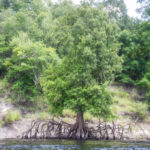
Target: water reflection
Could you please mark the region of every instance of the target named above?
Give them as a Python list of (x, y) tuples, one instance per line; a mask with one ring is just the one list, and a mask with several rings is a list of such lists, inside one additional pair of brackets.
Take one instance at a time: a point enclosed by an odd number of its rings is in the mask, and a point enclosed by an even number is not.
[(109, 141), (80, 141), (62, 140), (30, 140), (22, 141), (24, 140), (19, 141), (13, 140), (3, 140), (5, 141), (0, 141), (0, 150), (150, 150), (150, 143), (148, 142), (133, 142), (131, 141), (127, 142)]

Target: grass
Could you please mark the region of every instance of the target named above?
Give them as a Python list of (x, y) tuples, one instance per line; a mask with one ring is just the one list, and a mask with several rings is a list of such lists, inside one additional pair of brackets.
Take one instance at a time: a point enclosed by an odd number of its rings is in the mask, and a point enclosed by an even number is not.
[(1, 89), (8, 86), (8, 82), (4, 79), (0, 79), (0, 89)]
[[(70, 120), (69, 118), (75, 118), (76, 117), (76, 113), (69, 109), (65, 109), (64, 111), (63, 109), (63, 116), (67, 123), (68, 122), (69, 124)], [(94, 118), (89, 112), (85, 112), (84, 115), (85, 122), (86, 121), (92, 121), (93, 118), (94, 120)]]
[(2, 96), (4, 92), (4, 81), (2, 80), (0, 80), (0, 96)]
[(4, 125), (5, 124), (10, 124), (14, 123), (14, 122), (22, 119), (21, 115), (19, 111), (8, 111), (8, 112), (3, 118)]
[(38, 118), (42, 120), (49, 119), (51, 118), (50, 114), (47, 112), (40, 112), (42, 113), (38, 113)]
[(0, 127), (1, 127), (6, 123), (4, 121), (0, 120)]
[(12, 101), (12, 99), (8, 96), (5, 95), (4, 99), (6, 100), (4, 101), (11, 103)]
[(62, 120), (64, 121), (71, 124), (72, 122), (71, 118), (70, 117), (66, 117)]
[(64, 109), (63, 112), (63, 117), (68, 117), (72, 118), (76, 116), (76, 113), (69, 109)]
[(88, 112), (86, 112), (85, 111), (84, 116), (85, 121), (92, 121), (94, 117)]
[(114, 89), (111, 93), (114, 98), (115, 96), (118, 97), (124, 97), (129, 98), (130, 97), (129, 93), (124, 90), (123, 87), (114, 87)]
[(0, 96), (5, 95), (3, 94), (7, 95), (11, 94), (10, 93), (9, 87), (10, 88), (8, 83), (7, 80), (3, 79), (1, 79), (0, 82)]
[(144, 120), (146, 123), (150, 123), (150, 117), (148, 117)]
[(111, 111), (112, 109), (113, 114), (118, 115), (124, 115), (126, 114), (133, 118), (133, 115), (136, 119), (138, 117), (139, 119), (144, 120), (148, 117), (149, 112), (148, 111), (148, 104), (145, 102), (141, 102), (134, 99), (133, 98), (131, 94), (130, 94), (121, 87), (114, 87), (113, 91), (111, 92), (113, 97), (114, 104), (111, 107)]
[(38, 113), (28, 114), (25, 116), (25, 118), (29, 118), (33, 120), (39, 119), (43, 120), (50, 119), (52, 116), (47, 112), (36, 112)]

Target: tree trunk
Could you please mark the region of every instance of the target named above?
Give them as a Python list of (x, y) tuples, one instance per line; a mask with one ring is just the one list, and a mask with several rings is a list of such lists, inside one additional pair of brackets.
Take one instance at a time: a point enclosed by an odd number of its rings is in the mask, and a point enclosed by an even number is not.
[(68, 136), (69, 138), (80, 139), (86, 139), (91, 135), (89, 130), (86, 126), (84, 121), (83, 112), (78, 109), (76, 120), (76, 122), (72, 127), (69, 132)]
[(79, 111), (78, 110), (77, 115), (76, 121), (77, 129), (76, 135), (77, 139), (84, 139), (85, 137), (85, 127), (83, 115), (83, 112)]

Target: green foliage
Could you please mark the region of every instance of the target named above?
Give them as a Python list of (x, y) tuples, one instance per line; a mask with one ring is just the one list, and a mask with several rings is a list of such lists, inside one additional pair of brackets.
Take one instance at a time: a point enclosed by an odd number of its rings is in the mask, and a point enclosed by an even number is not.
[(20, 112), (16, 111), (8, 111), (8, 112), (3, 118), (4, 125), (5, 124), (10, 124), (14, 123), (14, 122), (22, 119)]
[(137, 2), (141, 4), (141, 7), (137, 9), (141, 14), (142, 12), (142, 17), (148, 19), (150, 19), (150, 1), (148, 0), (137, 0)]
[(135, 100), (133, 95), (132, 94), (132, 89), (130, 86), (129, 89), (130, 93), (129, 93), (124, 89), (120, 87), (122, 86), (114, 86), (113, 89), (112, 93), (113, 97), (113, 102), (114, 102), (112, 106), (111, 107), (113, 113), (115, 116), (126, 115), (127, 115), (133, 118), (130, 119), (135, 119), (137, 118), (141, 120), (145, 120), (147, 119), (149, 114), (148, 105), (146, 102), (142, 102)]
[(9, 6), (10, 8), (10, 4), (9, 0), (0, 0), (0, 10), (3, 9), (7, 9)]
[(11, 53), (11, 48), (8, 44), (6, 40), (6, 39), (5, 35), (1, 34), (0, 35), (0, 76), (4, 76), (6, 72), (6, 67), (4, 65), (5, 59), (9, 57), (10, 57)]
[(124, 61), (123, 65), (123, 69), (121, 74), (119, 76), (121, 82), (126, 83), (133, 84), (138, 78), (139, 80), (140, 73), (141, 75), (141, 70), (139, 69), (143, 69), (139, 67), (139, 61), (136, 59), (141, 59), (137, 57), (137, 52), (136, 54), (137, 46), (136, 40), (137, 36), (136, 33), (131, 33), (130, 31), (126, 30), (125, 30), (121, 32), (120, 36), (120, 40), (122, 43), (120, 53), (120, 55), (122, 55)]
[(137, 86), (141, 89), (139, 90), (144, 90), (142, 91), (146, 93), (146, 98), (148, 101), (149, 103), (150, 97), (150, 74), (148, 71), (147, 74), (146, 72), (144, 76), (137, 84)]
[[(41, 83), (44, 92), (50, 104), (52, 105), (51, 109), (52, 113), (61, 114), (64, 108), (69, 108), (76, 112), (79, 111), (84, 112), (89, 111), (93, 114), (98, 116), (99, 115), (106, 117), (111, 114), (108, 106), (112, 104), (111, 97), (108, 90), (107, 90), (105, 82), (113, 79), (113, 75), (120, 69), (120, 64), (121, 60), (117, 54), (118, 48), (118, 44), (116, 40), (117, 27), (112, 21), (110, 24), (108, 17), (102, 10), (98, 8), (94, 8), (87, 3), (83, 3), (82, 5), (76, 8), (72, 6), (71, 10), (66, 10), (63, 16), (59, 17), (56, 25), (57, 31), (56, 38), (55, 36), (53, 42), (57, 43), (57, 50), (61, 57), (65, 54), (65, 57), (56, 64), (52, 64), (45, 72), (41, 79)], [(62, 34), (62, 30), (61, 26), (68, 30)], [(67, 41), (67, 45), (63, 40)], [(57, 38), (57, 42), (55, 40)]]
[(17, 100), (24, 102), (27, 100), (30, 101), (34, 101), (36, 96), (39, 94), (39, 87), (40, 89), (39, 82), (39, 77), (42, 73), (42, 70), (46, 67), (48, 63), (52, 62), (52, 59), (55, 59), (55, 53), (54, 49), (50, 48), (46, 48), (45, 45), (40, 42), (32, 42), (25, 33), (20, 33), (18, 37), (13, 38), (11, 44), (13, 48), (11, 57), (5, 60), (5, 66), (6, 66), (8, 70), (7, 77), (8, 81), (13, 84), (11, 88), (12, 91), (15, 91), (16, 96), (18, 96)]
[(102, 5), (103, 3), (104, 7), (108, 13), (110, 18), (116, 20), (116, 22), (119, 26), (122, 30), (123, 29), (127, 28), (128, 25), (130, 21), (129, 21), (130, 19), (128, 15), (127, 14), (127, 10), (126, 6), (124, 2), (124, 0), (104, 0), (103, 2), (102, 0)]
[(122, 82), (127, 84), (139, 86), (139, 88), (143, 91), (145, 90), (147, 97), (149, 97), (148, 95), (150, 86), (150, 82), (149, 72), (150, 72), (149, 68), (150, 58), (149, 60), (150, 52), (150, 45), (149, 41), (150, 31), (149, 33), (150, 26), (148, 21), (144, 21), (146, 22), (141, 23), (133, 30), (132, 31), (128, 30), (124, 30), (120, 35), (120, 41), (122, 44), (120, 52), (119, 52), (123, 59), (124, 60), (122, 72), (119, 76), (118, 79)]

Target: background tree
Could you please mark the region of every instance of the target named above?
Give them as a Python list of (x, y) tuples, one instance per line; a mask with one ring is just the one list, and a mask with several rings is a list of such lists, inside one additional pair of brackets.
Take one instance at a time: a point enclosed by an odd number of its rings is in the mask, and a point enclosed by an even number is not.
[[(14, 36), (16, 37), (20, 31), (27, 33), (30, 39), (33, 39), (33, 41), (40, 41), (43, 37), (44, 31), (41, 25), (42, 24), (41, 22), (43, 21), (40, 16), (43, 16), (40, 14), (45, 14), (47, 9), (43, 9), (44, 5), (40, 0), (35, 2), (36, 1), (30, 1), (26, 0), (22, 1), (15, 0), (5, 1), (1, 0), (0, 3), (4, 3), (8, 2), (9, 4), (7, 8), (3, 7), (2, 11), (0, 13), (0, 38), (1, 44), (0, 48), (0, 52), (2, 55), (0, 67), (0, 72), (3, 72), (3, 75), (6, 74), (6, 68), (3, 64), (3, 60), (7, 59), (7, 58), (11, 57), (12, 51), (10, 44)], [(14, 6), (15, 8), (17, 4), (18, 8), (19, 9), (14, 10)]]
[(40, 95), (40, 86), (38, 82), (38, 78), (42, 73), (43, 67), (45, 67), (46, 63), (50, 63), (52, 58), (51, 56), (51, 47), (47, 48), (42, 41), (44, 33), (48, 30), (44, 22), (45, 22), (44, 18), (46, 19), (48, 18), (47, 7), (44, 7), (44, 3), (39, 0), (25, 0), (21, 1), (15, 0), (5, 1), (1, 0), (0, 3), (3, 4), (1, 8), (0, 17), (0, 75), (8, 79), (11, 89), (11, 95), (15, 95), (16, 102), (26, 103), (30, 104), (35, 100), (37, 95)]
[(124, 61), (122, 69), (122, 73), (120, 74), (118, 80), (119, 78), (120, 82), (132, 85), (137, 86), (141, 89), (139, 90), (146, 93), (146, 99), (149, 100), (149, 82), (150, 84), (149, 75), (149, 64), (150, 58), (149, 60), (150, 54), (149, 55), (150, 49), (149, 50), (150, 44), (150, 37), (149, 39), (150, 34), (149, 29), (150, 31), (150, 26), (149, 21), (145, 21), (141, 22), (142, 21), (133, 23), (136, 24), (132, 27), (135, 27), (130, 29), (130, 28), (125, 30), (121, 32), (120, 36), (121, 48), (119, 54), (122, 55)]
[(7, 67), (7, 76), (6, 74), (7, 79), (12, 85), (11, 89), (16, 96), (20, 103), (30, 103), (35, 100), (35, 96), (39, 95), (39, 89), (40, 87), (39, 82), (39, 78), (47, 64), (53, 62), (51, 61), (55, 59), (55, 53), (54, 49), (50, 48), (46, 48), (44, 44), (40, 42), (33, 42), (33, 41), (29, 39), (28, 35), (25, 33), (21, 32), (18, 37), (13, 38), (12, 43), (11, 41), (12, 50), (12, 54), (10, 58), (5, 59), (4, 65)]
[(127, 9), (125, 4), (124, 1), (125, 0), (104, 0), (99, 4), (103, 4), (104, 8), (104, 9), (108, 14), (110, 18), (111, 19), (115, 20), (118, 25), (122, 30), (126, 28), (127, 28), (128, 25), (130, 21), (130, 19), (127, 13)]
[(148, 0), (137, 0), (137, 2), (141, 4), (140, 8), (139, 8), (136, 10), (140, 13), (142, 13), (142, 17), (146, 19), (150, 19), (150, 1)]
[(3, 78), (5, 74), (7, 69), (6, 68), (4, 65), (5, 60), (6, 58), (11, 56), (11, 48), (7, 42), (6, 39), (5, 35), (1, 34), (0, 39), (0, 76), (3, 76)]

